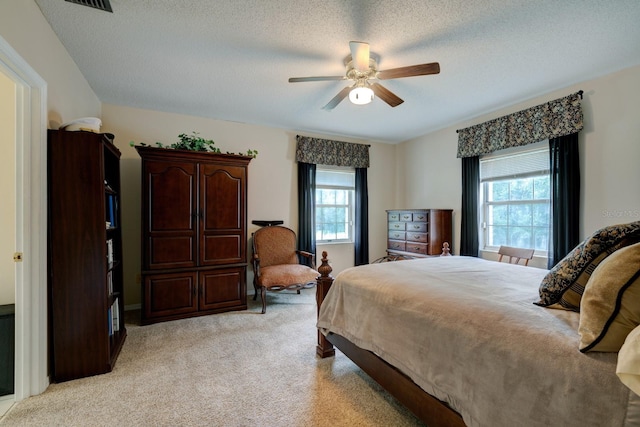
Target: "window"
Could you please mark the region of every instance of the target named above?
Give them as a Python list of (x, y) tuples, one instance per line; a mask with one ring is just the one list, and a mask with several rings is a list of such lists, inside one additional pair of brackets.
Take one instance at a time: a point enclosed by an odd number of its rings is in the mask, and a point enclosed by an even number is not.
[(501, 150), (500, 152), (480, 158), (481, 202), (481, 245), (483, 249), (497, 250), (500, 245), (505, 245), (526, 248), (535, 248), (537, 255), (547, 255), (551, 224), (549, 159), (548, 140), (524, 148)]
[(355, 178), (355, 170), (346, 168), (342, 169), (321, 169), (319, 165), (316, 170), (316, 194), (315, 198), (316, 208), (315, 226), (316, 232), (316, 241), (320, 243), (337, 242), (351, 242), (353, 237), (353, 209)]

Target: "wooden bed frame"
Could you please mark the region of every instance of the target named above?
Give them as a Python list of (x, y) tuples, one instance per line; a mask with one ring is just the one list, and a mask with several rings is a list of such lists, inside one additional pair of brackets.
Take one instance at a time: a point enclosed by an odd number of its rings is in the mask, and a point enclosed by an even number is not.
[[(318, 330), (316, 353), (322, 358), (334, 356), (336, 347), (359, 367), (420, 419), (431, 427), (464, 427), (465, 424), (460, 414), (454, 410), (445, 403), (430, 395), (417, 385), (407, 376), (372, 352), (360, 348), (342, 336), (331, 333), (326, 337)], [(317, 269), (320, 274), (317, 280), (316, 296), (318, 312), (323, 301), (333, 282), (333, 278), (330, 274), (332, 270), (328, 263), (326, 250), (322, 253), (321, 266)]]

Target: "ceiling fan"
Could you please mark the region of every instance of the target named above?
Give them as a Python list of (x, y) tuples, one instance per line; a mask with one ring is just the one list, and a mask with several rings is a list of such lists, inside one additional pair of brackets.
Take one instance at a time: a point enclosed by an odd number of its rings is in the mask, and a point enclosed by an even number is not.
[(355, 104), (367, 104), (373, 101), (375, 95), (392, 107), (396, 107), (404, 102), (403, 100), (380, 84), (375, 80), (387, 80), (406, 77), (435, 74), (440, 73), (440, 68), (437, 62), (415, 65), (385, 70), (377, 70), (377, 61), (370, 53), (369, 44), (364, 42), (350, 41), (351, 55), (345, 58), (346, 74), (342, 76), (293, 77), (288, 79), (289, 83), (316, 81), (353, 80), (353, 84), (343, 89), (322, 108), (326, 110), (332, 110), (345, 98), (349, 96), (350, 101)]

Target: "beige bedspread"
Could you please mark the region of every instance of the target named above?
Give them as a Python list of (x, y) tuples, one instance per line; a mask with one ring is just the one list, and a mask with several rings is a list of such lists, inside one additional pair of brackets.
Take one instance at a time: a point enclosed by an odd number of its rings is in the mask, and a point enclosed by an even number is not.
[(532, 303), (538, 298), (538, 287), (547, 270), (467, 257), (452, 256), (374, 264), (348, 269), (338, 275), (319, 311), (318, 326), (323, 333), (333, 332), (342, 335), (360, 347), (374, 352), (409, 376), (428, 393), (447, 403), (460, 413), (468, 426), (498, 427), (527, 426), (630, 426), (627, 411), (630, 398), (638, 398), (615, 376), (617, 353), (579, 353), (578, 313), (540, 307)]

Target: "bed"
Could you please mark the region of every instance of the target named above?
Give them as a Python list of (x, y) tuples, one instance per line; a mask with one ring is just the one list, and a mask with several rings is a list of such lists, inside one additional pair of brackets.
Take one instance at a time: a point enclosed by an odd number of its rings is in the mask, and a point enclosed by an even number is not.
[(548, 270), (461, 256), (436, 257), (365, 265), (344, 270), (333, 280), (325, 251), (320, 268), (317, 291), (318, 313), (318, 339), (317, 354), (322, 357), (332, 357), (335, 346), (429, 426), (492, 426), (591, 426), (640, 427), (640, 398), (616, 376), (618, 352), (581, 352), (579, 331), (580, 313), (535, 305), (540, 285)]

